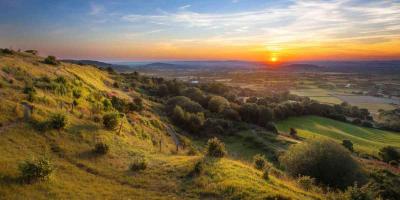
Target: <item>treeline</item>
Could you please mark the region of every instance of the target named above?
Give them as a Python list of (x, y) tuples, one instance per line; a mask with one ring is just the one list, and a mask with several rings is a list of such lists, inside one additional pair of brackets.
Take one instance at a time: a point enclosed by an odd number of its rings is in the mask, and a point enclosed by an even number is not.
[(307, 97), (302, 97), (291, 94), (287, 91), (279, 92), (264, 93), (260, 94), (249, 89), (236, 88), (227, 86), (220, 83), (191, 84), (175, 80), (167, 80), (160, 78), (153, 78), (131, 75), (135, 86), (139, 81), (142, 88), (149, 92), (150, 95), (157, 96), (154, 100), (162, 101), (166, 106), (166, 111), (175, 124), (193, 133), (229, 133), (229, 130), (240, 122), (245, 122), (261, 126), (273, 132), (278, 133), (273, 122), (295, 116), (310, 115), (316, 115), (346, 122), (352, 122), (356, 124), (372, 127), (372, 118), (367, 109), (363, 109), (344, 103), (337, 105), (332, 105), (322, 104)]

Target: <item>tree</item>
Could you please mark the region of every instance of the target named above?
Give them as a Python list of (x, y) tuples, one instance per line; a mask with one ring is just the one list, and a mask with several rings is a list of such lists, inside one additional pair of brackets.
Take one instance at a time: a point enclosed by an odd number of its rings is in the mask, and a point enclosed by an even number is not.
[(343, 140), (342, 143), (343, 146), (347, 149), (352, 152), (354, 151), (353, 147), (353, 143), (349, 140)]
[(186, 117), (185, 112), (181, 107), (177, 105), (173, 110), (171, 118), (176, 122), (174, 123), (182, 124), (186, 121)]
[(119, 122), (119, 114), (117, 113), (108, 113), (103, 116), (103, 124), (105, 127), (106, 128), (110, 130), (114, 130), (117, 126)]
[(259, 117), (258, 121), (259, 125), (264, 126), (269, 122), (273, 120), (273, 113), (271, 109), (267, 107), (263, 106), (261, 106), (259, 112)]
[(360, 178), (362, 174), (358, 164), (351, 156), (349, 151), (348, 151), (341, 145), (331, 140), (325, 139), (311, 139), (299, 144), (291, 146), (280, 160), (282, 164), (290, 175), (294, 177), (301, 175), (306, 176), (310, 176), (316, 179), (316, 181), (332, 187), (345, 188), (351, 185), (356, 181), (363, 181)]
[(214, 96), (212, 97), (211, 97), (208, 103), (208, 109), (213, 112), (218, 113), (222, 112), (225, 108), (229, 107), (229, 101), (224, 98), (225, 97), (218, 96)]
[(387, 163), (393, 160), (398, 161), (400, 161), (400, 152), (398, 148), (391, 146), (387, 146), (380, 149), (379, 154), (384, 162), (388, 162)]
[(202, 113), (189, 113), (187, 119), (187, 125), (190, 131), (191, 130), (193, 132), (198, 132), (204, 124), (205, 120), (204, 114)]
[(264, 169), (266, 165), (266, 161), (264, 156), (260, 154), (258, 154), (254, 156), (253, 159), (254, 165), (256, 169), (262, 170)]
[(207, 145), (207, 156), (219, 158), (226, 156), (227, 152), (226, 152), (224, 143), (221, 142), (218, 138), (214, 137), (214, 138), (208, 140)]
[(240, 121), (241, 119), (239, 113), (235, 110), (230, 108), (226, 108), (222, 113), (222, 114), (224, 117), (224, 118), (234, 121)]
[(252, 103), (247, 103), (243, 105), (240, 108), (239, 112), (241, 116), (242, 120), (243, 120), (250, 123), (257, 123), (259, 118), (259, 112), (258, 107), (256, 104)]
[(26, 161), (18, 166), (21, 173), (21, 179), (25, 182), (30, 183), (35, 181), (44, 180), (50, 176), (50, 175), (54, 170), (55, 169), (51, 161), (47, 158), (43, 158), (31, 161)]
[(44, 63), (51, 65), (55, 65), (59, 64), (59, 60), (58, 62), (55, 56), (50, 56), (52, 55), (48, 56), (49, 57), (45, 58)]
[(58, 114), (55, 114), (51, 116), (49, 121), (50, 125), (53, 129), (61, 130), (63, 128), (67, 125), (67, 119), (65, 115), (57, 113)]
[(297, 130), (294, 128), (290, 128), (290, 135), (293, 137), (297, 137)]

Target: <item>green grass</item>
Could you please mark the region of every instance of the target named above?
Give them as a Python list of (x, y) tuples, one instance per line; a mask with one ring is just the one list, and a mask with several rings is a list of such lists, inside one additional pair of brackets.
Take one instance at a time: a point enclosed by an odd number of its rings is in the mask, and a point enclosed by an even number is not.
[[(192, 169), (194, 164), (202, 156), (186, 156), (187, 150), (175, 152), (175, 145), (171, 137), (164, 128), (169, 124), (155, 111), (159, 104), (145, 100), (146, 110), (141, 113), (130, 113), (125, 117), (134, 123), (130, 123), (125, 118), (121, 133), (104, 129), (101, 123), (94, 123), (89, 113), (90, 105), (87, 100), (93, 93), (106, 92), (113, 92), (121, 98), (130, 98), (137, 96), (137, 92), (127, 92), (114, 88), (110, 84), (113, 80), (109, 74), (96, 68), (63, 63), (58, 67), (41, 64), (42, 58), (19, 53), (12, 56), (0, 57), (0, 66), (18, 67), (27, 72), (27, 76), (20, 78), (12, 74), (0, 73), (0, 79), (16, 78), (14, 83), (5, 85), (0, 91), (0, 121), (3, 125), (0, 130), (0, 199), (232, 199), (237, 196), (246, 199), (261, 199), (265, 196), (280, 194), (296, 199), (320, 199), (318, 194), (301, 190), (290, 180), (283, 180), (272, 176), (268, 182), (261, 177), (261, 173), (245, 162), (238, 160), (233, 156), (208, 163), (205, 174), (200, 177), (194, 178), (187, 176)], [(22, 120), (23, 109), (20, 104), (26, 95), (22, 93), (25, 81), (45, 75), (53, 79), (59, 75), (63, 75), (71, 83), (79, 77), (80, 87), (83, 91), (78, 108), (72, 113), (64, 108), (59, 108), (59, 102), (72, 102), (72, 94), (62, 96), (37, 88), (38, 97), (46, 96), (47, 102), (35, 100), (32, 104), (35, 108), (32, 117), (42, 120), (46, 119), (53, 113), (66, 113), (69, 124), (61, 131), (51, 130), (43, 132), (37, 131), (29, 124)], [(49, 180), (30, 184), (22, 184), (18, 179), (20, 175), (18, 165), (25, 160), (43, 156), (50, 157), (56, 168)], [(246, 140), (242, 137), (252, 133), (247, 132), (240, 136), (235, 136), (229, 140), (227, 145), (231, 153), (250, 159), (258, 150), (251, 145), (241, 146), (240, 142)], [(144, 171), (133, 172), (128, 169), (131, 162), (139, 156), (148, 159), (148, 166)], [(106, 142), (111, 147), (108, 154), (100, 156), (91, 152), (98, 141)], [(163, 148), (160, 153), (158, 143), (161, 139)], [(265, 141), (266, 146), (271, 144)]]
[(288, 132), (291, 127), (296, 128), (300, 137), (309, 138), (318, 136), (323, 137), (328, 137), (336, 140), (340, 142), (344, 139), (348, 139), (352, 141), (356, 150), (361, 151), (366, 153), (377, 154), (380, 148), (388, 145), (399, 146), (400, 148), (400, 133), (393, 132), (380, 130), (371, 128), (367, 128), (354, 125), (326, 118), (315, 116), (304, 116), (302, 117), (293, 117), (286, 120), (281, 121), (277, 124), (279, 131)]

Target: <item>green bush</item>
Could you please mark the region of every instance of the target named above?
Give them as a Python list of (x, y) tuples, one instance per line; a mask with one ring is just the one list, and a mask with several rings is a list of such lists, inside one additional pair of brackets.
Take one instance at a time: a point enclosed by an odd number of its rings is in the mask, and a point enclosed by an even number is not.
[(67, 119), (66, 115), (58, 113), (57, 114), (53, 114), (50, 118), (49, 121), (49, 125), (50, 123), (51, 128), (58, 130), (60, 130), (64, 128), (67, 124)]
[(253, 159), (254, 165), (256, 169), (260, 170), (264, 169), (266, 165), (266, 161), (264, 156), (259, 154), (258, 154), (254, 156)]
[(110, 130), (114, 130), (117, 126), (119, 122), (119, 114), (117, 113), (108, 113), (103, 116), (103, 123), (104, 127)]
[(219, 158), (225, 157), (227, 153), (225, 149), (225, 145), (217, 138), (214, 137), (214, 138), (208, 140), (207, 147), (207, 156)]
[(372, 200), (374, 199), (371, 193), (368, 189), (364, 188), (359, 188), (356, 183), (354, 186), (350, 187), (345, 191), (344, 196), (345, 200)]
[(45, 58), (44, 63), (52, 65), (55, 65), (59, 64), (59, 60), (58, 62), (55, 56), (47, 56), (49, 57)]
[(145, 158), (141, 157), (134, 159), (130, 166), (130, 170), (133, 171), (138, 171), (145, 170), (147, 167), (147, 160)]
[(297, 137), (297, 130), (294, 128), (290, 128), (290, 132), (289, 130), (291, 136), (293, 137)]
[(280, 161), (290, 175), (294, 177), (301, 175), (306, 176), (310, 176), (316, 179), (316, 181), (332, 187), (343, 188), (353, 184), (356, 181), (361, 180), (360, 177), (362, 174), (358, 164), (351, 156), (349, 151), (347, 150), (341, 145), (331, 140), (325, 139), (311, 139), (299, 144), (291, 146), (286, 153), (282, 156)]
[(54, 170), (55, 169), (53, 165), (49, 159), (45, 158), (41, 158), (41, 159), (30, 161), (26, 161), (19, 165), (19, 169), (21, 173), (21, 177), (20, 177), (23, 182), (25, 182), (29, 183), (37, 181), (44, 180), (49, 177), (49, 176)]
[(353, 147), (353, 143), (349, 140), (343, 140), (342, 143), (343, 146), (347, 149), (352, 152), (354, 151)]
[(191, 176), (198, 176), (204, 173), (204, 170), (205, 166), (204, 161), (201, 160), (201, 161), (196, 162), (196, 163), (193, 168), (193, 169), (190, 173)]
[(107, 154), (109, 152), (109, 148), (110, 149), (108, 144), (101, 142), (100, 142), (96, 144), (94, 149), (93, 151), (98, 154), (103, 155)]
[(383, 161), (385, 162), (389, 162), (393, 160), (398, 161), (396, 160), (400, 160), (400, 152), (399, 148), (397, 148), (393, 146), (387, 146), (380, 149), (379, 154)]
[(277, 127), (276, 129), (276, 124), (272, 122), (268, 122), (265, 126), (265, 128), (275, 134), (278, 134), (279, 133)]
[(296, 181), (299, 186), (303, 189), (307, 191), (311, 190), (314, 185), (315, 181), (315, 179), (314, 179), (309, 176), (300, 176)]
[(264, 169), (263, 174), (263, 179), (265, 180), (269, 180), (269, 170), (268, 169)]
[(229, 101), (223, 97), (219, 96), (215, 96), (211, 97), (208, 103), (208, 109), (213, 112), (218, 113), (222, 112), (225, 108), (229, 107)]

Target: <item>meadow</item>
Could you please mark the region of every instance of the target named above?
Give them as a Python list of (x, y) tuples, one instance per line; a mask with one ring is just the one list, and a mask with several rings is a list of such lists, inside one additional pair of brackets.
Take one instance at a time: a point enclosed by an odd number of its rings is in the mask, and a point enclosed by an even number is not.
[(301, 117), (292, 117), (286, 120), (281, 121), (277, 123), (278, 129), (283, 132), (288, 132), (290, 128), (294, 128), (298, 131), (298, 135), (303, 138), (322, 137), (327, 137), (340, 142), (345, 139), (351, 140), (353, 142), (355, 150), (367, 153), (377, 154), (380, 148), (389, 145), (400, 147), (400, 133), (357, 126), (355, 125), (317, 116), (303, 116)]

